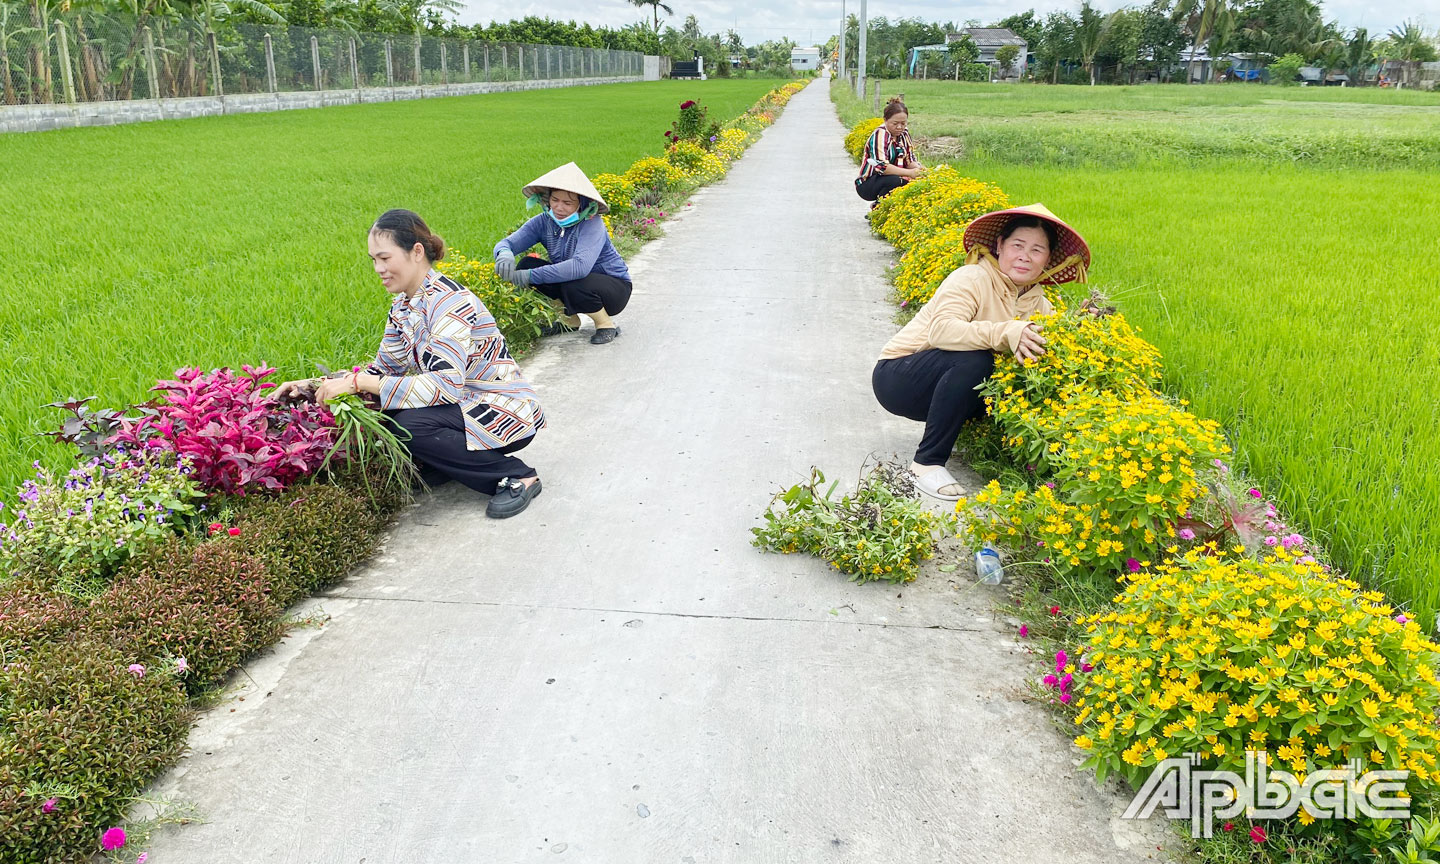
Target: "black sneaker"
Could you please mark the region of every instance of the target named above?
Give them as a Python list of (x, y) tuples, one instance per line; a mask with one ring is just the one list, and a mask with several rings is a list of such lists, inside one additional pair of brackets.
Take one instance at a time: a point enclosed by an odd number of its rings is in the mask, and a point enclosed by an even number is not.
[(540, 337), (547, 337), (565, 334), (565, 333), (574, 332), (577, 328), (571, 327), (558, 319), (541, 328), (540, 333)]
[(487, 506), (486, 515), (491, 518), (508, 518), (518, 514), (527, 508), (530, 500), (539, 495), (542, 490), (541, 481), (537, 478), (534, 483), (527, 485), (519, 480), (507, 478), (499, 482), (497, 490)]
[(606, 344), (615, 340), (621, 333), (619, 326), (608, 328), (598, 328), (590, 340), (591, 344), (599, 345)]

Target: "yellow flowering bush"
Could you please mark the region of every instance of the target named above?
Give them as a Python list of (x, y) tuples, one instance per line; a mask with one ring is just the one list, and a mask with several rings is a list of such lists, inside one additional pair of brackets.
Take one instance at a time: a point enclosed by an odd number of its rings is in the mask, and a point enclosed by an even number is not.
[(902, 250), (911, 250), (922, 240), (952, 226), (963, 226), (981, 215), (1010, 207), (1008, 196), (995, 185), (963, 176), (951, 166), (939, 165), (880, 199), (870, 216), (871, 227), (882, 237)]
[(592, 178), (592, 183), (610, 208), (611, 213), (618, 215), (628, 212), (632, 207), (632, 202), (635, 191), (634, 184), (622, 176), (611, 173), (601, 173)]
[(1280, 548), (1258, 562), (1204, 546), (1128, 577), (1114, 608), (1080, 619), (1085, 636), (1076, 661), (1061, 668), (1074, 681), (1076, 744), (1090, 754), (1086, 763), (1102, 777), (1115, 771), (1137, 783), (1159, 760), (1189, 752), (1200, 753), (1205, 767), (1243, 773), (1246, 749), (1265, 752), (1272, 766), (1293, 772), (1301, 782), (1307, 773), (1360, 759), (1368, 769), (1410, 770), (1409, 792), (1436, 785), (1436, 717), (1440, 702), (1435, 666), (1440, 649), (1414, 622), (1397, 615), (1378, 592), (1370, 592)]
[(882, 125), (883, 121), (880, 117), (873, 117), (862, 120), (854, 126), (844, 139), (844, 145), (846, 150), (857, 163), (861, 159), (866, 142), (875, 129)]
[(737, 128), (729, 128), (721, 131), (715, 144), (714, 151), (719, 157), (728, 163), (737, 160), (744, 152), (750, 142), (751, 135), (743, 129)]
[(672, 183), (680, 181), (683, 177), (669, 161), (655, 157), (644, 157), (631, 165), (622, 178), (629, 182), (634, 190), (651, 189), (663, 192), (671, 187)]
[[(1114, 391), (1122, 395), (1136, 394), (1158, 386), (1162, 376), (1162, 360), (1157, 348), (1142, 338), (1120, 313), (1099, 317), (1081, 312), (1057, 313), (1033, 318), (1040, 325), (1047, 341), (1044, 354), (1023, 366), (1008, 355), (1001, 359), (992, 382), (997, 393), (1004, 384), (1020, 389), (1029, 401), (1039, 403), (1055, 398), (1063, 391), (1079, 388)], [(1052, 292), (1053, 303), (1061, 299)]]
[(681, 140), (666, 149), (666, 159), (682, 179), (703, 184), (720, 179), (725, 174), (725, 164), (717, 155), (706, 150), (697, 143), (689, 140)]

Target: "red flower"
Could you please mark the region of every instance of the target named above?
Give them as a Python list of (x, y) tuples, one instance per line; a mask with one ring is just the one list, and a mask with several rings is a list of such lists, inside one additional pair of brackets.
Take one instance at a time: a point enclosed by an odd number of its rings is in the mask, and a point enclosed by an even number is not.
[(241, 527), (233, 527), (228, 529), (228, 534), (233, 537), (234, 536), (239, 536), (241, 533)]
[(1060, 608), (1057, 604), (1050, 607), (1049, 612), (1052, 616), (1057, 616), (1060, 612)]
[(213, 522), (208, 525), (208, 534), (213, 536), (218, 531), (222, 530), (224, 527), (222, 523), (217, 522)]
[(1224, 831), (1229, 832), (1233, 831), (1235, 827), (1234, 822), (1227, 822), (1222, 826)]
[(680, 104), (680, 109), (684, 110), (692, 107), (696, 104), (694, 100), (688, 100)]
[(1263, 843), (1267, 840), (1267, 834), (1263, 827), (1257, 825), (1253, 827), (1249, 833), (1249, 835), (1253, 842), (1258, 844)]

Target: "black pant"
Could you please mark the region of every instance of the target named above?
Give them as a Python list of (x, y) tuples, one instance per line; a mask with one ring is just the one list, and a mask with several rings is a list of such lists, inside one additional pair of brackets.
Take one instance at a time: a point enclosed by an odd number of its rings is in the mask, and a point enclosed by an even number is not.
[(438, 472), (482, 494), (494, 494), (499, 481), (506, 478), (519, 479), (535, 476), (537, 472), (519, 458), (508, 455), (529, 445), (533, 439), (533, 434), (497, 450), (468, 450), (461, 406), (454, 404), (417, 408), (393, 410), (385, 413), (397, 424), (410, 433), (410, 439), (404, 442), (412, 457), (426, 469)]
[[(632, 283), (603, 273), (592, 272), (581, 279), (544, 285), (532, 284), (533, 289), (552, 299), (563, 300), (565, 314), (592, 313), (603, 310), (611, 315), (619, 314), (627, 306), (632, 290)], [(517, 269), (533, 269), (550, 263), (534, 257), (524, 257), (517, 262)]]
[(952, 452), (961, 428), (966, 421), (984, 414), (984, 401), (976, 388), (994, 372), (994, 355), (988, 350), (954, 351), (928, 349), (904, 357), (879, 360), (872, 374), (872, 386), (878, 401), (888, 412), (911, 419), (926, 422), (925, 431), (913, 460), (920, 465), (944, 465)]
[(856, 191), (861, 198), (868, 201), (876, 201), (905, 184), (906, 179), (898, 176), (887, 175), (876, 172), (865, 180), (856, 184)]

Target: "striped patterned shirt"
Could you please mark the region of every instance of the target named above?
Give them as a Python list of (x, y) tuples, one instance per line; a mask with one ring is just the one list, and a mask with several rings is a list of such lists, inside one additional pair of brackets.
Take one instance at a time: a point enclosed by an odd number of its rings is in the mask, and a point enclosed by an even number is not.
[(397, 296), (390, 309), (386, 330), (370, 372), (382, 376), (379, 398), (382, 411), (458, 403), (464, 415), (468, 450), (497, 449), (527, 437), (547, 425), (535, 390), (524, 380), (491, 313), (471, 291), (432, 269), (413, 298)]
[(916, 162), (908, 131), (892, 136), (887, 128), (882, 125), (874, 130), (866, 142), (862, 156), (860, 174), (855, 181), (857, 185), (869, 179), (882, 166), (894, 165), (904, 168), (914, 167)]

